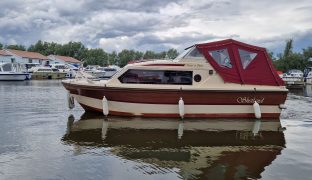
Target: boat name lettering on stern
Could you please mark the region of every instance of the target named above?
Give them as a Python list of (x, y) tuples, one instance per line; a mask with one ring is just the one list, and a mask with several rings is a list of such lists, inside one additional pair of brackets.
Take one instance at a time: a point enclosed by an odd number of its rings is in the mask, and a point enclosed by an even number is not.
[(264, 98), (260, 98), (248, 97), (238, 97), (237, 100), (237, 102), (241, 104), (242, 103), (254, 103), (256, 101), (260, 104), (264, 102)]

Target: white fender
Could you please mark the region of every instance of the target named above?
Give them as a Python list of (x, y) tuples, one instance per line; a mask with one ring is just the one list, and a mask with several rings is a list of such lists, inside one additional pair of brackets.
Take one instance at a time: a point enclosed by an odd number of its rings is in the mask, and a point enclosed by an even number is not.
[(74, 98), (68, 91), (67, 96), (68, 105), (69, 109), (73, 109), (75, 106), (74, 102)]
[(179, 107), (179, 114), (182, 119), (183, 119), (185, 114), (184, 109), (184, 102), (181, 96), (180, 99), (178, 103)]
[(103, 113), (106, 117), (109, 113), (108, 104), (108, 101), (105, 96), (104, 96), (102, 100)]
[(260, 105), (255, 101), (253, 105), (255, 117), (258, 119), (262, 118), (261, 117), (261, 114)]
[(254, 123), (252, 131), (253, 135), (256, 136), (259, 132), (261, 124), (261, 121), (260, 120), (256, 120)]
[(287, 109), (286, 105), (284, 104), (280, 104), (279, 107), (281, 109)]

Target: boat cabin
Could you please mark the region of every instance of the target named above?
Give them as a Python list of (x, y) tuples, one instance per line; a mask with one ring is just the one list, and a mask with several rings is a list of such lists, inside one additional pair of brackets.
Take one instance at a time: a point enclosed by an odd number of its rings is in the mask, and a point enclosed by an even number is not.
[(0, 72), (21, 72), (25, 71), (25, 70), (21, 64), (17, 63), (0, 63)]
[(165, 60), (149, 61), (129, 64), (117, 75), (119, 83), (124, 84), (150, 84), (173, 85), (195, 85), (224, 84), (254, 85), (283, 86), (284, 84), (274, 68), (272, 62), (265, 49), (260, 47), (254, 46), (236, 41), (231, 39), (209, 43), (194, 45), (188, 48), (175, 59), (173, 60)]

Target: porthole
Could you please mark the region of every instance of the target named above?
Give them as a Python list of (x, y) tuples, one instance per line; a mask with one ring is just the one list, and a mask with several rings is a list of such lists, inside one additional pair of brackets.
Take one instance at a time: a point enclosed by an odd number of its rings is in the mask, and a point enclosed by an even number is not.
[(200, 82), (201, 80), (201, 76), (198, 74), (197, 73), (194, 77), (194, 81), (196, 82)]

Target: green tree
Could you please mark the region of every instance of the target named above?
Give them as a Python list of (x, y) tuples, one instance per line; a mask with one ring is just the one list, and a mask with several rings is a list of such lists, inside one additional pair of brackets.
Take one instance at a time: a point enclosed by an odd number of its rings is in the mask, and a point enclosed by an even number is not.
[(10, 45), (6, 46), (6, 49), (10, 49), (19, 50), (27, 51), (26, 50), (25, 46), (21, 45), (14, 44), (16, 45)]
[(285, 58), (291, 55), (292, 54), (293, 46), (293, 41), (294, 40), (290, 39), (286, 41), (286, 45), (284, 51), (283, 58)]
[(284, 49), (284, 53), (278, 55), (278, 60), (274, 61), (273, 62), (276, 68), (277, 69), (285, 72), (291, 69), (298, 69), (303, 70), (307, 65), (308, 67), (310, 63), (308, 60), (309, 58), (307, 57), (312, 56), (312, 50), (311, 48), (311, 53), (309, 49), (303, 50), (303, 53), (295, 53), (292, 51), (293, 47), (293, 43), (292, 39), (290, 39), (286, 41), (286, 44)]
[(109, 65), (119, 65), (119, 59), (118, 55), (116, 51), (111, 52), (113, 53), (108, 54), (109, 57), (108, 62), (109, 60)]
[(175, 59), (178, 55), (179, 54), (177, 50), (172, 48), (168, 50), (167, 53), (168, 58), (173, 59)]
[(92, 49), (86, 50), (85, 54), (83, 56), (82, 60), (88, 65), (96, 65), (107, 66), (108, 64), (108, 60), (107, 62), (108, 54), (102, 49), (98, 48), (96, 49)]
[(119, 62), (119, 66), (123, 67), (123, 66), (127, 65), (129, 61), (137, 60), (141, 57), (136, 57), (139, 55), (133, 50), (127, 50), (126, 49), (122, 50), (119, 54), (118, 52)]
[(1, 42), (0, 45), (0, 51), (3, 47), (3, 44)]

